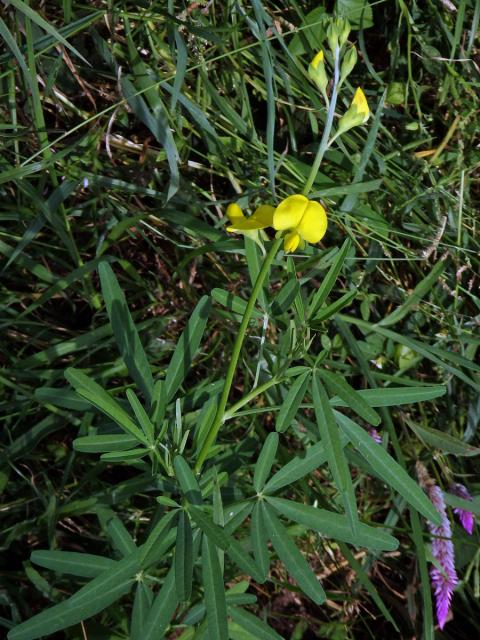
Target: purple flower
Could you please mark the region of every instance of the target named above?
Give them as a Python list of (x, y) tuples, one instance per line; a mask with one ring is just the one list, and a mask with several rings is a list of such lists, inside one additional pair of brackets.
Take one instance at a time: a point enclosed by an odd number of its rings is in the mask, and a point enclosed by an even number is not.
[(432, 546), (432, 554), (441, 569), (434, 566), (430, 572), (431, 581), (436, 601), (436, 611), (439, 626), (442, 630), (446, 622), (454, 589), (458, 582), (454, 560), (454, 547), (451, 538), (451, 526), (447, 514), (442, 490), (430, 480), (426, 488), (429, 496), (441, 517), (441, 524), (438, 526), (428, 521), (429, 530), (433, 537)]
[[(462, 526), (469, 535), (472, 535), (474, 523), (474, 517), (473, 513), (467, 510), (460, 508), (456, 507), (452, 509), (458, 517)], [(457, 483), (451, 484), (450, 491), (451, 493), (465, 500), (471, 501), (473, 499), (464, 485)]]
[(382, 437), (375, 428), (371, 428), (368, 432), (369, 434), (377, 444), (382, 444)]

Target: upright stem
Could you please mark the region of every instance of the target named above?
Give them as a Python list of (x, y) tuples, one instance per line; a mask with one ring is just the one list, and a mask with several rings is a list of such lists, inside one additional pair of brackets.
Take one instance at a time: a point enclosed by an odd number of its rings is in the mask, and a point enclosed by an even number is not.
[(220, 400), (213, 421), (200, 452), (194, 470), (199, 471), (209, 452), (213, 445), (219, 430), (224, 420), (225, 410), (245, 336), (254, 308), (256, 302), (262, 286), (271, 264), (276, 255), (283, 238), (278, 238), (272, 244), (271, 248), (266, 256), (253, 288), (249, 299), (238, 331), (229, 365), (227, 371), (225, 382)]
[(324, 154), (327, 149), (332, 126), (337, 101), (340, 71), (339, 65), (340, 59), (340, 47), (337, 45), (334, 56), (334, 81), (331, 99), (327, 115), (325, 126), (320, 144), (312, 167), (303, 191), (303, 195), (308, 196), (311, 190), (313, 184), (317, 176)]

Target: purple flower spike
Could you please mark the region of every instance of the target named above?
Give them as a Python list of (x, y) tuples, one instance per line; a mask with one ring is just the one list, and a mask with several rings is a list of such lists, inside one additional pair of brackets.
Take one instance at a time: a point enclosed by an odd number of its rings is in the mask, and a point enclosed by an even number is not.
[(382, 444), (382, 437), (375, 428), (371, 428), (368, 433), (377, 444)]
[[(458, 517), (462, 526), (469, 535), (472, 535), (473, 531), (474, 521), (474, 517), (473, 513), (467, 510), (460, 508), (455, 507), (453, 510)], [(451, 484), (450, 491), (451, 493), (465, 500), (472, 500), (472, 498), (465, 486), (459, 483)]]
[(451, 538), (451, 526), (447, 515), (445, 503), (441, 489), (432, 482), (427, 489), (429, 497), (441, 516), (441, 524), (437, 526), (428, 521), (429, 532), (434, 536), (432, 543), (432, 555), (440, 565), (441, 570), (434, 567), (429, 571), (436, 602), (436, 610), (439, 627), (443, 629), (447, 619), (454, 589), (458, 582), (454, 560), (454, 547)]

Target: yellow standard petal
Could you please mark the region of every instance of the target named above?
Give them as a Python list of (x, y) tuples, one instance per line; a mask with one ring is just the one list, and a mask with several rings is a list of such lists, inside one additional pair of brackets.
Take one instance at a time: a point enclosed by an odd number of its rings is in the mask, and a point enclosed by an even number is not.
[(305, 196), (299, 194), (295, 194), (282, 201), (275, 210), (273, 217), (273, 227), (278, 231), (293, 229), (299, 224), (301, 220), (309, 201)]
[(284, 250), (286, 253), (290, 253), (296, 250), (296, 249), (300, 243), (301, 239), (299, 234), (295, 230), (293, 232), (286, 234), (284, 238)]
[(299, 224), (297, 225), (296, 230), (303, 240), (313, 244), (319, 242), (325, 234), (327, 229), (327, 216), (324, 207), (319, 203), (315, 201), (309, 201), (302, 218)]
[(358, 87), (355, 92), (354, 97), (352, 101), (352, 107), (356, 107), (357, 112), (363, 116), (363, 123), (367, 121), (369, 117), (370, 113), (368, 103), (365, 95), (362, 89)]
[(323, 50), (320, 50), (311, 61), (311, 66), (312, 66), (314, 70), (316, 70), (319, 64), (323, 63), (324, 59), (324, 55)]

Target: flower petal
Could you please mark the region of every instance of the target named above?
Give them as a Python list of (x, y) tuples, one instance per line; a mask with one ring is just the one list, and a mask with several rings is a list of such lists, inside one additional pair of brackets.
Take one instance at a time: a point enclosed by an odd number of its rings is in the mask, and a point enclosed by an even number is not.
[(308, 202), (308, 198), (300, 194), (296, 194), (288, 197), (279, 204), (275, 211), (273, 218), (273, 225), (275, 229), (280, 231), (295, 228), (300, 222), (307, 206)]
[(316, 201), (310, 201), (307, 206), (301, 220), (297, 225), (296, 230), (304, 240), (313, 244), (318, 242), (322, 239), (326, 232), (328, 223), (326, 213), (324, 207)]
[(239, 220), (230, 226), (227, 227), (227, 231), (232, 232), (238, 231), (239, 232), (253, 230), (257, 230), (264, 229), (267, 225), (262, 221), (256, 220), (252, 215), (248, 218), (244, 218), (243, 220)]
[(234, 224), (239, 221), (245, 219), (245, 217), (239, 205), (235, 203), (230, 203), (227, 208), (226, 213), (232, 224)]
[(358, 87), (355, 92), (354, 97), (352, 101), (352, 106), (356, 107), (358, 113), (364, 117), (363, 122), (366, 122), (368, 120), (370, 113), (368, 103), (365, 95), (362, 89)]
[(254, 219), (264, 224), (264, 228), (270, 226), (272, 226), (273, 222), (273, 216), (275, 211), (275, 207), (267, 204), (263, 204), (258, 207), (253, 214), (249, 219)]
[(301, 239), (299, 234), (295, 230), (293, 232), (286, 234), (284, 238), (284, 250), (286, 253), (290, 253), (296, 250), (296, 249), (300, 243)]
[(312, 66), (314, 70), (316, 70), (319, 64), (324, 62), (324, 54), (323, 50), (320, 50), (311, 61), (311, 66)]

